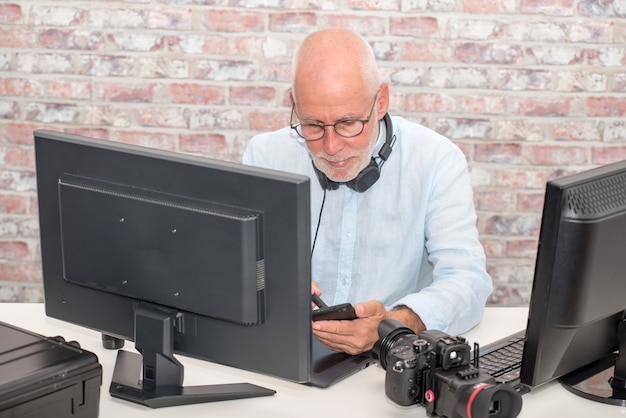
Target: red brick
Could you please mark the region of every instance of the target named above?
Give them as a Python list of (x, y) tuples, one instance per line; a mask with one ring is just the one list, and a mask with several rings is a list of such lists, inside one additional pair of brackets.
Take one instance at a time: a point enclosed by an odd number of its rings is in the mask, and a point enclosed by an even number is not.
[(155, 29), (180, 30), (180, 31), (192, 29), (192, 17), (193, 13), (192, 9), (189, 8), (185, 9), (181, 9), (171, 10), (167, 9), (157, 10), (152, 10), (148, 13), (147, 22), (148, 28)]
[(263, 30), (264, 24), (264, 18), (263, 14), (254, 12), (244, 12), (232, 10), (210, 10), (200, 16), (202, 23), (207, 30), (217, 32), (233, 32), (237, 33), (244, 32), (259, 32)]
[(270, 87), (232, 87), (230, 90), (230, 103), (235, 105), (258, 106), (271, 106), (276, 104), (276, 92), (274, 88)]
[(169, 86), (169, 93), (173, 103), (201, 104), (224, 105), (226, 93), (224, 87), (208, 86), (190, 83), (174, 83)]
[(93, 104), (86, 108), (85, 113), (85, 123), (91, 127), (98, 126), (107, 126), (126, 127), (131, 125), (132, 116), (128, 109), (123, 108), (118, 105), (111, 105)]
[(8, 263), (0, 263), (0, 284), (2, 281), (17, 282), (23, 282), (40, 283), (42, 279), (41, 267), (39, 263)]
[(8, 147), (0, 146), (0, 164), (8, 166), (20, 166), (24, 164), (24, 153), (22, 149), (17, 147), (12, 146)]
[(449, 23), (450, 38), (453, 39), (489, 40), (494, 39), (501, 39), (505, 36), (506, 25), (497, 21), (493, 21), (485, 19), (480, 20), (476, 20), (469, 18), (471, 19), (451, 19)]
[(88, 50), (103, 50), (105, 45), (104, 37), (100, 32), (86, 31), (50, 29), (39, 34), (39, 41), (42, 46), (51, 49), (65, 49)]
[(399, 5), (397, 1), (393, 0), (383, 0), (385, 1), (377, 0), (346, 0), (346, 7), (349, 9), (365, 10), (386, 11), (399, 11)]
[(550, 137), (555, 140), (582, 141), (598, 141), (602, 140), (602, 131), (603, 127), (601, 123), (595, 120), (581, 120), (583, 121), (574, 120), (555, 124), (550, 130)]
[(229, 109), (203, 108), (201, 109), (191, 111), (189, 117), (189, 128), (193, 130), (203, 129), (227, 129), (241, 129), (245, 128), (244, 118), (241, 112), (235, 109)]
[(492, 126), (489, 120), (483, 119), (461, 118), (451, 119), (453, 118), (441, 118), (443, 119), (438, 119), (434, 128), (438, 132), (452, 139), (456, 139), (479, 138), (483, 139), (492, 137)]
[(108, 130), (104, 128), (90, 127), (71, 127), (64, 130), (68, 133), (85, 136), (92, 138), (101, 139), (109, 139), (110, 135)]
[(21, 48), (33, 48), (37, 43), (37, 37), (36, 33), (29, 29), (23, 28), (12, 28), (8, 29), (0, 28), (0, 47)]
[(0, 213), (9, 214), (16, 214), (20, 215), (27, 214), (29, 207), (29, 197), (22, 195), (6, 195), (2, 194), (4, 195), (0, 195)]
[(454, 112), (456, 109), (456, 100), (452, 97), (448, 95), (436, 94), (419, 93), (407, 95), (404, 108), (406, 111), (429, 112)]
[(108, 55), (88, 55), (81, 57), (78, 67), (75, 70), (77, 74), (97, 76), (132, 76), (136, 69), (136, 63), (132, 58), (124, 56)]
[(225, 55), (230, 56), (235, 55), (251, 57), (264, 57), (264, 46), (268, 40), (267, 38), (260, 36), (253, 37), (247, 36), (245, 37), (227, 38), (220, 42), (221, 46), (223, 43), (223, 50), (218, 51)]
[(571, 98), (559, 99), (546, 99), (524, 98), (519, 100), (519, 114), (527, 116), (567, 116), (569, 113), (572, 100)]
[(493, 235), (500, 235), (504, 236), (508, 235), (525, 236), (534, 236), (538, 235), (540, 223), (539, 216), (506, 214), (492, 216), (487, 219), (484, 231), (488, 234)]
[(452, 61), (453, 49), (447, 42), (440, 42), (433, 40), (434, 41), (423, 42), (415, 41), (403, 43), (403, 48), (402, 59), (406, 61), (431, 62), (436, 62), (438, 63), (447, 62)]
[(136, 115), (135, 117), (138, 124), (145, 127), (158, 127), (181, 128), (186, 128), (189, 126), (184, 110), (180, 108), (162, 107), (144, 107), (136, 111)]
[[(598, 147), (592, 148), (592, 163), (595, 165), (604, 165), (623, 160), (626, 160), (626, 145), (615, 145), (617, 146)], [(626, 140), (626, 137), (622, 138)]]
[(269, 27), (270, 31), (274, 32), (305, 33), (312, 32), (317, 25), (318, 17), (315, 13), (309, 12), (301, 12), (299, 13), (290, 12), (286, 13), (272, 13), (269, 17)]
[(524, 212), (532, 212), (539, 213), (542, 211), (544, 200), (544, 191), (538, 192), (523, 192), (518, 194), (517, 205), (517, 210)]
[(5, 4), (0, 4), (0, 24), (15, 24), (23, 22), (23, 14), (21, 6), (18, 4), (9, 3)]
[(512, 190), (496, 190), (490, 189), (490, 190), (475, 192), (474, 197), (477, 210), (496, 212), (513, 212), (516, 208), (516, 192)]
[(474, 159), (478, 162), (492, 162), (514, 164), (521, 162), (522, 152), (522, 145), (515, 143), (490, 143), (488, 144), (477, 144), (475, 148), (475, 154)]
[(137, 75), (142, 78), (164, 78), (181, 79), (188, 78), (190, 74), (189, 62), (182, 59), (167, 58), (156, 55), (156, 58), (144, 58), (138, 61), (138, 70)]
[(520, 0), (520, 11), (524, 13), (536, 13), (557, 16), (572, 16), (574, 11), (573, 8), (573, 0)]
[(323, 27), (337, 27), (351, 30), (366, 36), (378, 36), (386, 34), (386, 27), (388, 19), (379, 17), (355, 15), (331, 14), (323, 17)]
[(532, 258), (536, 255), (538, 246), (538, 241), (535, 239), (529, 239), (527, 240), (512, 240), (507, 243), (506, 252), (506, 256), (510, 258)]
[(92, 99), (92, 81), (77, 81), (55, 80), (51, 80), (48, 86), (48, 97), (52, 97), (77, 100), (88, 100)]
[(210, 134), (199, 134), (181, 135), (180, 140), (180, 150), (184, 152), (195, 153), (199, 153), (210, 156), (217, 156), (228, 152), (228, 144), (224, 135), (218, 134)]
[(436, 38), (440, 33), (439, 23), (437, 19), (433, 17), (404, 17), (400, 18), (391, 18), (390, 27), (390, 33), (395, 36), (412, 36), (418, 38)]
[(112, 135), (111, 139), (121, 142), (136, 145), (166, 150), (174, 151), (178, 150), (179, 138), (177, 134), (162, 132), (132, 130), (120, 130), (122, 131), (117, 131)]
[(492, 173), (492, 184), (496, 186), (502, 186), (510, 188), (523, 189), (535, 189), (544, 188), (547, 180), (546, 172), (535, 168), (520, 166), (522, 167), (513, 166), (513, 167), (497, 170)]
[(248, 80), (254, 77), (258, 70), (257, 66), (254, 62), (245, 60), (201, 60), (196, 63), (196, 72), (195, 76), (197, 79), (227, 81), (228, 80)]
[(567, 147), (556, 145), (532, 145), (526, 148), (527, 161), (533, 165), (550, 165), (554, 166), (585, 165), (590, 163), (590, 152), (588, 148), (578, 147), (573, 146)]
[(553, 74), (548, 71), (537, 69), (516, 69), (503, 69), (495, 71), (495, 79), (491, 87), (493, 88), (505, 90), (549, 90), (553, 82)]
[(511, 64), (521, 64), (524, 58), (524, 54), (521, 47), (514, 45), (500, 44), (502, 43), (491, 44), (465, 43), (457, 47), (454, 54), (456, 59), (465, 63), (490, 63), (510, 65)]
[(505, 246), (501, 240), (493, 239), (485, 239), (487, 238), (481, 240), (481, 242), (485, 251), (487, 258), (491, 260), (495, 257), (500, 257), (504, 256), (505, 252), (504, 250)]
[(39, 96), (39, 97), (43, 96), (43, 92), (44, 88), (42, 83), (35, 79), (23, 78), (4, 78), (0, 80), (0, 96), (24, 96), (28, 97)]
[(459, 99), (458, 110), (461, 112), (476, 114), (490, 114), (495, 115), (507, 113), (507, 101), (506, 97), (500, 96), (478, 95), (464, 95)]
[(590, 116), (609, 117), (622, 117), (626, 115), (626, 98), (610, 97), (589, 97), (586, 101), (587, 114)]
[(479, 67), (466, 67), (461, 68), (457, 67), (442, 67), (432, 68), (429, 74), (429, 81), (428, 85), (432, 87), (443, 88), (461, 88), (486, 89), (490, 87), (490, 73), (487, 69)]
[(105, 101), (124, 102), (136, 102), (145, 103), (152, 102), (154, 98), (155, 84), (128, 85), (116, 84), (106, 84), (102, 86), (102, 95), (101, 99)]
[(7, 138), (6, 138), (9, 142), (14, 144), (31, 145), (33, 144), (33, 131), (42, 127), (38, 125), (26, 123), (15, 122), (7, 125)]
[(249, 128), (254, 130), (263, 131), (270, 131), (279, 129), (289, 124), (290, 113), (288, 110), (271, 112), (273, 111), (262, 112), (254, 111), (249, 114)]
[(569, 39), (571, 42), (592, 43), (611, 43), (614, 36), (615, 26), (614, 22), (582, 22), (578, 23), (574, 23), (570, 26)]
[(25, 260), (30, 258), (30, 253), (27, 242), (17, 241), (0, 241), (0, 259), (10, 260), (14, 261), (19, 260)]
[(463, 11), (471, 13), (512, 13), (516, 11), (516, 7), (515, 0), (462, 0)]
[(182, 52), (190, 54), (200, 54), (204, 53), (209, 54), (221, 54), (223, 49), (223, 44), (225, 40), (222, 36), (216, 35), (210, 35), (194, 33), (186, 33), (182, 32), (171, 36), (166, 36), (164, 39), (170, 51), (175, 52)]

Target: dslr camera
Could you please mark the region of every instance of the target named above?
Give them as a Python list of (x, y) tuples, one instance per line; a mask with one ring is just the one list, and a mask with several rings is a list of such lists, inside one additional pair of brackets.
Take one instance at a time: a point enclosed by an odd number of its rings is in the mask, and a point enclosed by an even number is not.
[(422, 332), (418, 335), (396, 320), (386, 319), (381, 322), (378, 329), (380, 338), (373, 347), (374, 357), (385, 371), (385, 392), (387, 397), (399, 405), (405, 406), (420, 404), (425, 407), (428, 416), (452, 418), (515, 418), (521, 410), (522, 402), (521, 395), (511, 387), (496, 383), (494, 378), (479, 369), (477, 361), (477, 348), (472, 362), (471, 349), (463, 337), (453, 336), (434, 330)]

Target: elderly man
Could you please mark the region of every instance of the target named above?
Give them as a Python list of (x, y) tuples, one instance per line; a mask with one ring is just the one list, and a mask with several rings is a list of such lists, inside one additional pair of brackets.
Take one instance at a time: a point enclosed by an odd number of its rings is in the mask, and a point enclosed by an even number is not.
[(243, 157), (244, 163), (306, 175), (313, 179), (311, 195), (313, 291), (330, 304), (352, 302), (358, 319), (315, 321), (312, 332), (329, 348), (354, 354), (370, 349), (378, 338), (377, 326), (384, 318), (395, 318), (418, 333), (426, 329), (436, 329), (455, 334), (467, 331), (480, 321), (486, 299), (492, 288), (491, 280), (485, 269), (485, 255), (478, 238), (473, 197), (464, 155), (450, 140), (421, 125), (388, 115), (389, 86), (381, 80), (372, 49), (361, 36), (346, 30), (325, 30), (308, 35), (293, 57), (292, 109), (291, 127), (253, 137)]

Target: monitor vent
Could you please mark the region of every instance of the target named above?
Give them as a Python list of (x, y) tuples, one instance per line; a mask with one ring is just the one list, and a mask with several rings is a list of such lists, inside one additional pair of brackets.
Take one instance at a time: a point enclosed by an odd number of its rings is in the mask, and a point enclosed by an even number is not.
[(596, 180), (567, 190), (566, 198), (567, 202), (564, 215), (571, 218), (584, 219), (592, 217), (605, 216), (626, 208), (626, 173), (620, 173), (620, 174)]
[(257, 261), (256, 265), (257, 279), (257, 291), (260, 291), (265, 289), (265, 263), (264, 259), (262, 259)]

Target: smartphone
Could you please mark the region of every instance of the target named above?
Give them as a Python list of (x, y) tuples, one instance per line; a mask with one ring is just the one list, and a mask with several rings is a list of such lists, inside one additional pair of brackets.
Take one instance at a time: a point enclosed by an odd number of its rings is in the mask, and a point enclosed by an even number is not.
[(312, 321), (325, 320), (351, 320), (357, 318), (354, 308), (351, 303), (345, 303), (332, 306), (326, 305), (315, 293), (312, 297), (313, 301), (319, 308), (312, 311)]

